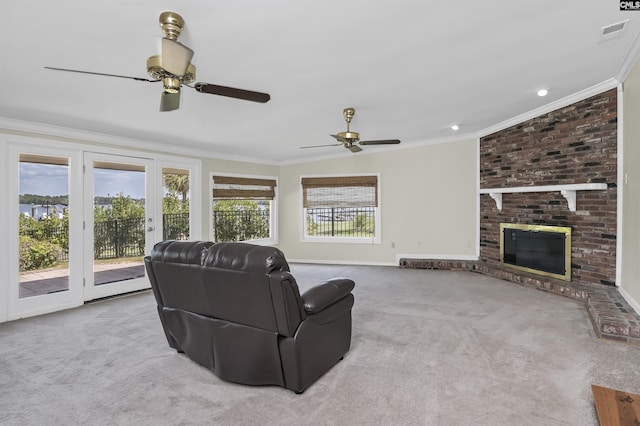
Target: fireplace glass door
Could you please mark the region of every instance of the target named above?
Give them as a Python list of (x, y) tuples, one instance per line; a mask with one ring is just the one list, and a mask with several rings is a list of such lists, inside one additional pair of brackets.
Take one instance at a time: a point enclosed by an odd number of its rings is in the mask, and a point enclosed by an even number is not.
[(536, 225), (506, 224), (501, 224), (501, 265), (569, 281), (571, 277), (571, 229), (567, 227)]

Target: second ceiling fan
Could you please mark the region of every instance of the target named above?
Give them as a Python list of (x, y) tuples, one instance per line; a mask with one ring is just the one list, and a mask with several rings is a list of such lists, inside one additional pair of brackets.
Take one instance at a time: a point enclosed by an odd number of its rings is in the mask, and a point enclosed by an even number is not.
[(48, 69), (95, 75), (132, 79), (137, 81), (162, 82), (163, 90), (161, 97), (160, 111), (170, 111), (178, 109), (180, 105), (181, 88), (183, 85), (194, 89), (199, 92), (261, 103), (267, 103), (270, 99), (270, 94), (201, 82), (197, 82), (191, 86), (196, 77), (195, 67), (191, 62), (194, 52), (188, 47), (178, 42), (177, 40), (184, 27), (184, 19), (178, 14), (174, 12), (162, 12), (159, 19), (161, 27), (165, 35), (162, 39), (162, 50), (161, 55), (152, 56), (147, 59), (147, 71), (152, 78), (145, 78), (53, 67), (44, 67)]
[(401, 141), (397, 139), (375, 140), (361, 141), (359, 133), (350, 131), (350, 124), (355, 113), (355, 108), (345, 108), (343, 111), (343, 115), (347, 124), (347, 132), (340, 132), (334, 135), (330, 135), (340, 142), (339, 144), (333, 144), (319, 145), (300, 147), (303, 148), (313, 148), (331, 146), (342, 146), (354, 153), (362, 151), (360, 146), (371, 145), (378, 145), (399, 144)]

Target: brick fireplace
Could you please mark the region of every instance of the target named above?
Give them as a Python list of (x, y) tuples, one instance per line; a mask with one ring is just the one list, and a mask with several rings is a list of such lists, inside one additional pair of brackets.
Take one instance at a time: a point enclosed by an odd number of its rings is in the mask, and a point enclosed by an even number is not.
[[(479, 255), (478, 261), (400, 258), (400, 267), (409, 268), (463, 270), (478, 272), (575, 299), (584, 303), (598, 336), (609, 339), (640, 345), (640, 315), (633, 310), (616, 289), (617, 191), (617, 90), (613, 89), (480, 138)], [(500, 223), (571, 227), (571, 278), (569, 282), (500, 266)]]
[[(499, 253), (500, 223), (563, 226), (572, 228), (571, 283), (615, 285), (616, 273), (617, 193), (617, 89), (605, 92), (489, 135), (480, 139), (480, 248), (478, 266), (486, 273), (503, 277)], [(576, 187), (576, 184), (602, 184), (592, 186), (605, 189), (575, 191), (575, 211), (570, 211), (570, 201), (560, 192), (563, 187)], [(490, 189), (541, 187), (541, 192), (503, 192), (499, 203), (486, 191)]]

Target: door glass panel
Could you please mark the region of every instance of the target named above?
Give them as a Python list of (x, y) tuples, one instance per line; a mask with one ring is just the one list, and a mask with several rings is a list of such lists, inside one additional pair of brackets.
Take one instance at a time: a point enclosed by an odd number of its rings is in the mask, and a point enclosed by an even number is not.
[(162, 207), (163, 217), (163, 240), (190, 240), (189, 216), (189, 205), (190, 191), (189, 170), (170, 168), (162, 168), (163, 184), (163, 203)]
[(99, 286), (144, 277), (144, 268), (143, 259), (145, 252), (146, 225), (145, 218), (145, 167), (139, 165), (93, 161), (94, 201), (94, 285)]
[(19, 171), (19, 268), (20, 272), (19, 287), (19, 299), (60, 292), (69, 290), (69, 211), (68, 206), (69, 184), (69, 159), (65, 158), (28, 154), (20, 154)]

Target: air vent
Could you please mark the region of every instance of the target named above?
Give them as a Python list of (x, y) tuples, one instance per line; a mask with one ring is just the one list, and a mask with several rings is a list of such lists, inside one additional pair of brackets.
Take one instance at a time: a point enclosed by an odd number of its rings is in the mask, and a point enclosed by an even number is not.
[(627, 24), (629, 20), (627, 20), (606, 26), (601, 28), (601, 32), (600, 41), (602, 41), (621, 36), (624, 32), (626, 28)]

